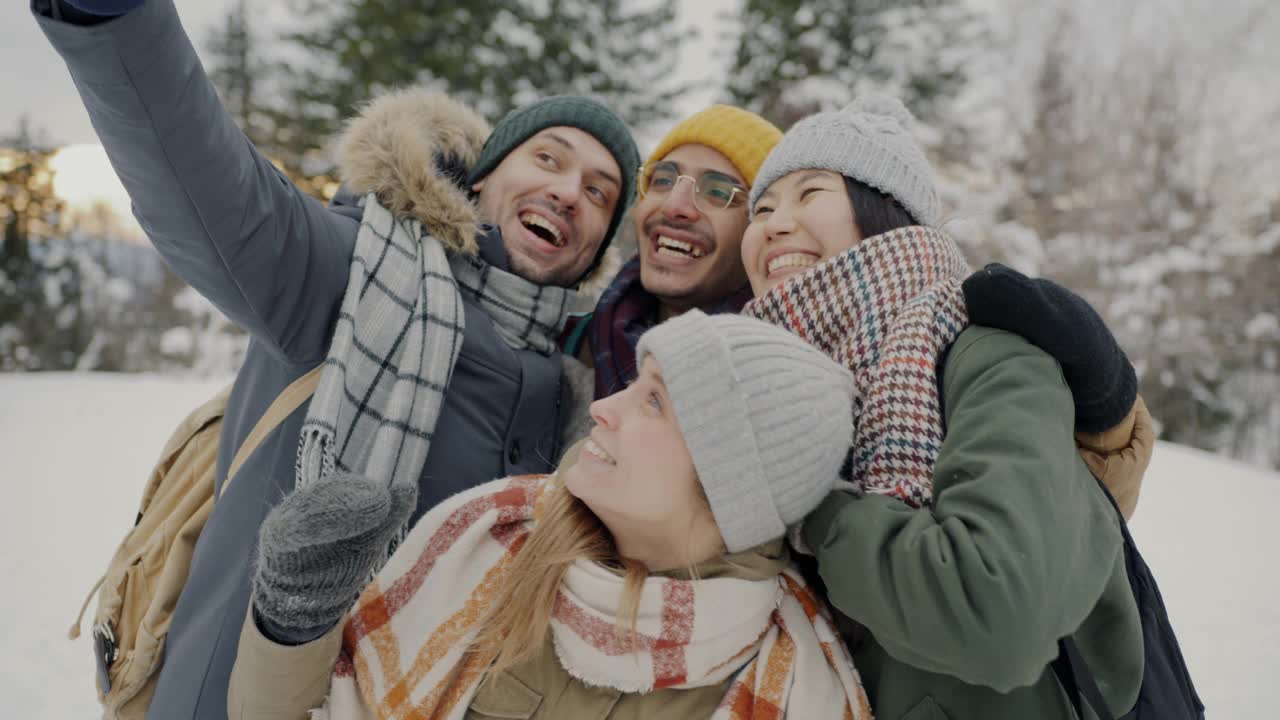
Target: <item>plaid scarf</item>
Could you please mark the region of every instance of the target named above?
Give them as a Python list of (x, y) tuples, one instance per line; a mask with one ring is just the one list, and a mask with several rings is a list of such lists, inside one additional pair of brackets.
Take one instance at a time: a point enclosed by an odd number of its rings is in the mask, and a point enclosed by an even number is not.
[(349, 279), (323, 372), (303, 425), (296, 467), (296, 486), (303, 487), (340, 468), (388, 482), (418, 484), (446, 390), (463, 341), (464, 327), (463, 295), (484, 307), (505, 341), (515, 350), (532, 349), (549, 354), (567, 306), (569, 290), (545, 288), (488, 266), (476, 257), (457, 255), (448, 258), (440, 242), (430, 236), (417, 219), (393, 216), (371, 193), (364, 199), (364, 211), (353, 254)]
[[(590, 334), (595, 374), (595, 398), (600, 399), (621, 390), (636, 379), (638, 371), (635, 352), (640, 336), (658, 322), (658, 299), (642, 287), (640, 276), (640, 260), (638, 254), (625, 265), (602, 295), (593, 314), (581, 321), (590, 323), (586, 331)], [(751, 297), (749, 285), (703, 311), (709, 314), (738, 313)], [(567, 353), (577, 356), (577, 348), (565, 347)]]
[(942, 444), (944, 429), (937, 371), (940, 359), (969, 322), (960, 283), (970, 272), (960, 250), (949, 236), (930, 228), (915, 225), (865, 239), (846, 252), (780, 284), (746, 306), (744, 313), (787, 328), (855, 373), (854, 432), (848, 478), (854, 492), (895, 495), (916, 508), (932, 503), (932, 475)]
[(450, 267), (463, 297), (481, 307), (494, 322), (496, 329), (507, 345), (515, 350), (530, 349), (548, 356), (557, 350), (557, 338), (563, 327), (574, 291), (559, 287), (538, 285), (490, 265), (478, 256), (461, 254), (450, 256)]
[[(624, 579), (598, 565), (582, 561), (570, 569), (555, 608), (551, 629), (558, 658), (566, 670), (584, 683), (632, 692), (711, 685), (735, 678), (713, 718), (839, 717), (870, 720), (870, 707), (853, 664), (821, 604), (793, 569), (764, 581), (725, 578), (685, 581), (653, 577), (646, 581), (640, 606), (638, 651), (617, 641), (614, 615), (623, 591)], [(343, 653), (334, 669), (328, 701), (316, 717), (334, 720), (398, 717), (464, 718), (485, 671), (468, 651), (536, 517), (539, 501), (556, 481), (548, 475), (501, 479), (456, 495), (427, 513), (358, 601), (344, 630)]]

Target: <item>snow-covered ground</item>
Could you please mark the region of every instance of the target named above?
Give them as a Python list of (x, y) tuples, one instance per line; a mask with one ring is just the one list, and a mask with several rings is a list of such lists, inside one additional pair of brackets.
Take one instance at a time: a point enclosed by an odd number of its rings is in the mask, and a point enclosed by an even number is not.
[[(65, 635), (84, 597), (135, 514), (138, 493), (154, 458), (177, 420), (220, 387), (223, 381), (92, 374), (0, 375), (0, 576), (6, 589), (0, 595), (0, 715), (13, 718), (86, 719), (97, 715), (89, 642), (69, 642)], [(1269, 720), (1280, 715), (1280, 702), (1270, 691), (1280, 670), (1280, 565), (1273, 553), (1280, 537), (1274, 518), (1280, 507), (1280, 475), (1166, 443), (1156, 450), (1133, 531), (1160, 584), (1210, 720)]]

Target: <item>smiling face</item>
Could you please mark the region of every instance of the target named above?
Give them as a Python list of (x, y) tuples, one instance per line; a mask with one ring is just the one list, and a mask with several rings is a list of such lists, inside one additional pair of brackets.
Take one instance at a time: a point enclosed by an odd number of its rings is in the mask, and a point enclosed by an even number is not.
[(729, 207), (703, 209), (696, 204), (694, 183), (679, 180), (665, 192), (647, 192), (637, 203), (634, 211), (643, 288), (657, 297), (667, 316), (692, 308), (713, 306), (746, 284), (740, 253), (742, 236), (749, 220), (745, 199), (747, 184), (731, 162), (721, 153), (705, 145), (692, 144), (677, 147), (660, 160), (680, 175), (701, 179), (709, 175), (713, 179), (724, 178), (741, 189)]
[(862, 240), (843, 177), (835, 172), (820, 170), (800, 170), (787, 175), (775, 182), (758, 200), (753, 218), (745, 233), (741, 257), (754, 294), (758, 297), (777, 284), (851, 248)]
[(565, 487), (588, 506), (613, 532), (620, 544), (628, 538), (628, 529), (641, 529), (646, 536), (671, 538), (677, 546), (692, 537), (720, 537), (714, 517), (702, 494), (694, 463), (677, 421), (671, 401), (656, 361), (647, 356), (642, 362), (638, 379), (624, 390), (592, 403), (590, 411), (596, 425), (575, 463), (563, 472)]
[(577, 282), (596, 256), (622, 192), (620, 168), (611, 153), (595, 137), (578, 128), (554, 127), (541, 131), (511, 151), (491, 173), (474, 185), (482, 218), (500, 228), (512, 272), (537, 284), (569, 286)]

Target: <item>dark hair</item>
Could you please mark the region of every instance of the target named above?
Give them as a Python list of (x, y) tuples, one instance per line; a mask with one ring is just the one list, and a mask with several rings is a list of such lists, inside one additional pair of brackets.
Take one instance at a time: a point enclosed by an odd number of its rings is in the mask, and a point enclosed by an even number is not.
[(891, 196), (864, 183), (843, 175), (847, 193), (853, 209), (855, 225), (864, 239), (900, 228), (919, 224), (901, 204)]

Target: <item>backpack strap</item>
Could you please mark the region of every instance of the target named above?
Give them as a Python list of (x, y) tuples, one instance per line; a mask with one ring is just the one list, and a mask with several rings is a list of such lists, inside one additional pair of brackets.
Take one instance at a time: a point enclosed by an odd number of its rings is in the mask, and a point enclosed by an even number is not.
[[(229, 468), (227, 478), (222, 485), (223, 492), (243, 464), (267, 435), (314, 393), (324, 366), (323, 363), (294, 381), (280, 393), (255, 425), (237, 452)], [(68, 633), (68, 638), (73, 640), (79, 637), (83, 618), (91, 601), (108, 576), (104, 573), (97, 581), (86, 596), (75, 621)], [(215, 493), (215, 499), (222, 493)]]
[[(1059, 640), (1059, 654), (1051, 666), (1071, 701), (1078, 717), (1082, 717), (1081, 698), (1089, 705), (1100, 720), (1115, 720), (1115, 716), (1109, 710), (1094, 677), (1087, 663), (1081, 655), (1072, 637), (1068, 636)], [(1128, 536), (1126, 521), (1115, 499), (1103, 483), (1095, 477), (1094, 479), (1103, 495), (1106, 496), (1116, 515), (1122, 531), (1122, 545), (1131, 542)], [(1127, 565), (1127, 553), (1123, 560)]]
[(219, 492), (215, 493), (215, 500), (223, 494), (241, 467), (269, 434), (304, 402), (314, 394), (324, 367), (323, 363), (294, 381), (281, 392), (260, 418), (239, 448), (230, 465), (227, 474)]
[(1081, 706), (1081, 698), (1091, 707), (1099, 720), (1115, 720), (1115, 716), (1110, 711), (1092, 674), (1072, 638), (1068, 636), (1059, 641), (1059, 657), (1053, 662), (1052, 667), (1072, 701), (1077, 717), (1084, 717)]

